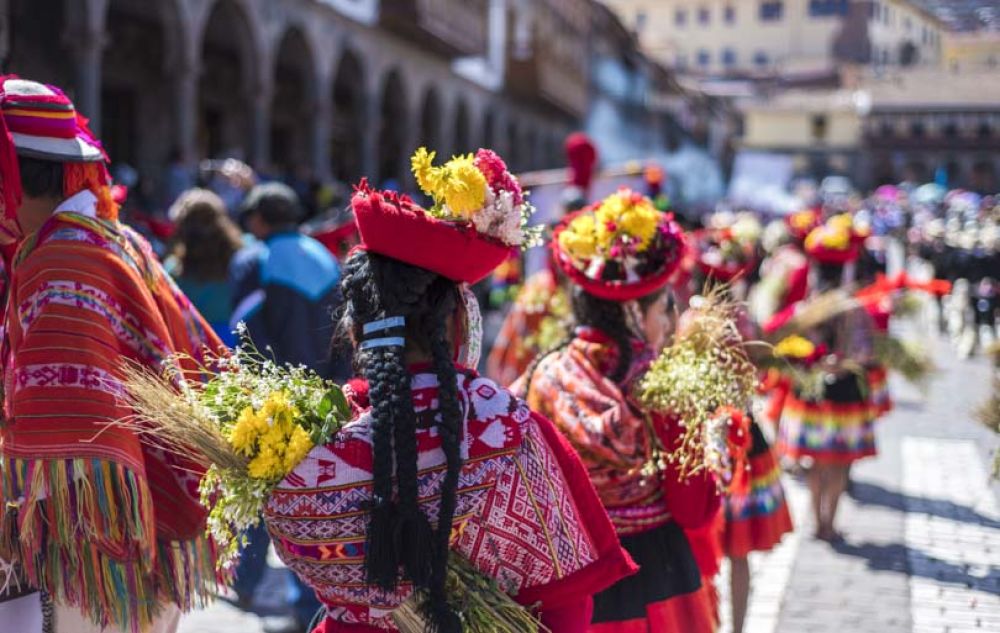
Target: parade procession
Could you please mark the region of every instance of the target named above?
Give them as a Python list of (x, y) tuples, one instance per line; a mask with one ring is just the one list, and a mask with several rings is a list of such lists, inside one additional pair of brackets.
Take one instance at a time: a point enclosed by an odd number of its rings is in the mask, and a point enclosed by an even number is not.
[(4, 0), (0, 16), (0, 633), (823, 633), (968, 633), (1000, 629), (1000, 6), (984, 0)]

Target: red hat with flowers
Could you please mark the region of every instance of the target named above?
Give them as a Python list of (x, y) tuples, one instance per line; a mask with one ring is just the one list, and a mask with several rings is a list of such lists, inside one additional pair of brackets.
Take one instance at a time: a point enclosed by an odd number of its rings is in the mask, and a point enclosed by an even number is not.
[(731, 213), (717, 213), (709, 218), (707, 228), (697, 232), (695, 236), (698, 255), (698, 266), (706, 274), (719, 281), (727, 282), (748, 275), (756, 264), (756, 247), (762, 233), (762, 228), (758, 219), (751, 214), (743, 213), (735, 215)]
[(843, 264), (856, 260), (860, 252), (860, 247), (866, 236), (855, 229), (852, 216), (847, 213), (831, 216), (827, 221), (813, 229), (805, 239), (804, 245), (807, 255), (820, 263), (833, 264)]
[(805, 239), (812, 230), (822, 223), (822, 218), (820, 212), (815, 209), (806, 209), (787, 215), (785, 218), (789, 233), (794, 239), (801, 241)]
[(411, 159), (413, 172), (422, 191), (434, 201), (430, 209), (424, 209), (406, 195), (372, 189), (364, 179), (358, 186), (352, 198), (352, 206), (361, 240), (360, 248), (430, 270), (454, 281), (472, 284), (483, 279), (518, 247), (526, 248), (538, 242), (538, 230), (527, 225), (533, 210), (515, 177), (511, 175), (502, 159), (492, 151), (481, 149), (475, 154), (456, 156), (441, 166), (433, 166), (435, 153), (420, 147)]
[(656, 291), (665, 286), (681, 262), (685, 250), (683, 232), (670, 214), (659, 211), (649, 198), (624, 187), (600, 202), (568, 216), (556, 227), (552, 242), (554, 258), (557, 264), (573, 282), (591, 294), (603, 299), (618, 301), (633, 300)]

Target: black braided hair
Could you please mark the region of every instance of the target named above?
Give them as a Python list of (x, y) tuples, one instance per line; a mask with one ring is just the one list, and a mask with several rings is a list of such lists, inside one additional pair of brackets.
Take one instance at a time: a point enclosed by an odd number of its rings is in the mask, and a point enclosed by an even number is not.
[[(440, 633), (460, 633), (461, 621), (449, 606), (445, 590), (450, 535), (456, 504), (456, 489), (462, 464), (460, 450), (463, 415), (458, 398), (456, 373), (446, 324), (457, 308), (459, 292), (455, 283), (430, 271), (361, 250), (347, 259), (342, 286), (344, 301), (342, 327), (357, 342), (363, 341), (363, 324), (394, 316), (404, 316), (406, 347), (379, 347), (355, 352), (355, 365), (369, 383), (374, 451), (373, 470), (374, 493), (367, 536), (365, 565), (368, 582), (390, 591), (396, 587), (402, 565), (402, 577), (428, 592), (429, 599), (425, 604), (430, 627)], [(441, 489), (441, 499), (436, 532), (418, 505), (416, 419), (404, 354), (407, 349), (430, 355), (439, 386), (437, 424), (447, 465)], [(396, 496), (393, 490), (393, 464), (395, 460)], [(373, 336), (392, 335), (381, 332)]]
[[(631, 330), (628, 325), (624, 308), (622, 303), (599, 298), (574, 285), (571, 296), (574, 324), (593, 327), (611, 337), (619, 351), (618, 363), (609, 377), (617, 383), (624, 379), (632, 362)], [(524, 388), (524, 393), (529, 395), (534, 375), (543, 359), (568, 347), (576, 335), (572, 333), (555, 345), (537, 355), (530, 364), (525, 374), (527, 378)], [(638, 299), (639, 306), (644, 311), (660, 297), (662, 291), (653, 292)]]
[(595, 328), (611, 338), (618, 349), (618, 362), (609, 377), (615, 382), (619, 382), (625, 378), (632, 361), (632, 349), (630, 331), (622, 303), (599, 298), (578, 287), (574, 287), (572, 294), (572, 310), (576, 324)]

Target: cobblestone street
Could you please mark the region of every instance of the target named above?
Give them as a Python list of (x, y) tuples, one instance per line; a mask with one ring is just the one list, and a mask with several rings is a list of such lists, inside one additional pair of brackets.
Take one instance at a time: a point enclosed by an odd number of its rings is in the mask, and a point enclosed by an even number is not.
[[(956, 633), (1000, 630), (1000, 510), (997, 485), (989, 480), (988, 464), (997, 439), (972, 420), (971, 411), (988, 395), (990, 373), (986, 359), (958, 360), (945, 342), (936, 339), (933, 344), (939, 371), (925, 393), (899, 381), (892, 383), (896, 409), (879, 424), (879, 456), (859, 463), (852, 471), (852, 492), (843, 502), (838, 525), (846, 539), (834, 546), (813, 539), (808, 509), (808, 493), (800, 482), (788, 476), (785, 483), (797, 528), (774, 552), (752, 556), (753, 588), (746, 630), (750, 633), (905, 633)], [(205, 610), (183, 618), (180, 633), (261, 632), (261, 620), (220, 602)], [(274, 603), (284, 570), (275, 569), (260, 597), (263, 604)], [(727, 581), (725, 568), (718, 584), (723, 595), (723, 632), (728, 631)]]

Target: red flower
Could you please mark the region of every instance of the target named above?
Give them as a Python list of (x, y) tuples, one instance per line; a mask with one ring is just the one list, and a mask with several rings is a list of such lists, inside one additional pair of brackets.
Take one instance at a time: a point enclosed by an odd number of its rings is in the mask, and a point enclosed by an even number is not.
[(484, 175), (491, 189), (498, 195), (501, 191), (506, 191), (512, 194), (514, 204), (519, 205), (523, 203), (523, 194), (519, 184), (509, 172), (505, 163), (494, 151), (486, 149), (480, 149), (476, 155), (474, 164)]

